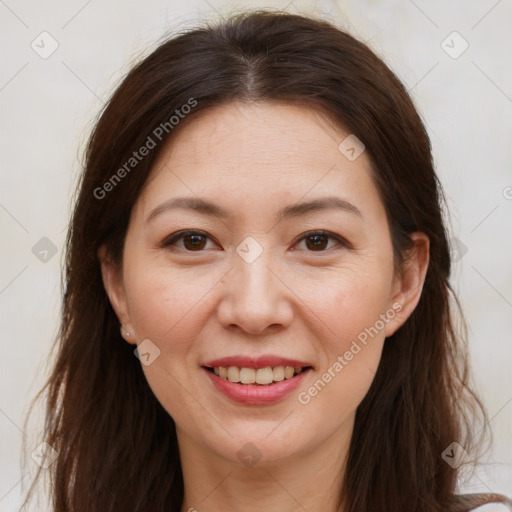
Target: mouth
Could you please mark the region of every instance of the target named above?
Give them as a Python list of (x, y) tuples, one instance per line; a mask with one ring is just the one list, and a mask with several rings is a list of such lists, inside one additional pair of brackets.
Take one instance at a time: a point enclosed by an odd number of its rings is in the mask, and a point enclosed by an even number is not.
[(216, 390), (229, 399), (239, 403), (250, 405), (259, 405), (272, 404), (280, 401), (292, 393), (311, 372), (315, 369), (311, 364), (286, 358), (271, 356), (263, 356), (256, 358), (241, 356), (236, 356), (213, 360), (201, 366)]
[(276, 383), (291, 379), (298, 375), (303, 371), (313, 368), (310, 366), (268, 366), (261, 368), (230, 366), (221, 366), (209, 367), (205, 366), (204, 368), (218, 377), (227, 381), (243, 385), (248, 385), (269, 386)]

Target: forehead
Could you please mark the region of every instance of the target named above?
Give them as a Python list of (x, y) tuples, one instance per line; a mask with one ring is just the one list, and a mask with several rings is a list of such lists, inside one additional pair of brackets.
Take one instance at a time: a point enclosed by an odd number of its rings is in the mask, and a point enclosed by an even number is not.
[(164, 159), (172, 158), (175, 165), (182, 161), (203, 160), (212, 155), (224, 155), (226, 159), (239, 160), (245, 163), (242, 170), (248, 168), (251, 163), (266, 162), (277, 158), (280, 165), (288, 163), (296, 168), (297, 160), (305, 157), (321, 164), (324, 159), (318, 159), (327, 148), (336, 149), (339, 143), (338, 138), (348, 131), (336, 124), (323, 111), (308, 104), (299, 104), (291, 102), (261, 101), (249, 103), (235, 102), (225, 103), (206, 110), (193, 117), (190, 122), (185, 118), (185, 129), (177, 131), (163, 154)]
[(371, 163), (364, 151), (357, 159), (349, 159), (339, 146), (351, 133), (333, 120), (322, 111), (307, 104), (276, 102), (234, 102), (220, 105), (200, 113), (184, 123), (168, 142), (155, 164), (142, 197), (144, 211), (172, 196), (185, 195), (206, 196), (224, 203), (239, 199), (243, 207), (250, 198), (260, 199), (259, 207), (293, 202), (306, 197), (310, 199), (335, 192), (361, 200), (366, 196), (366, 201), (379, 200), (371, 175)]

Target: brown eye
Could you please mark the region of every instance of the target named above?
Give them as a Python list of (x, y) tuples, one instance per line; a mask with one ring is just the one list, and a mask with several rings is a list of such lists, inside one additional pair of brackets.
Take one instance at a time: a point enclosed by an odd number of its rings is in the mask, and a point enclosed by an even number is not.
[(329, 240), (333, 240), (337, 242), (337, 245), (342, 246), (347, 246), (347, 243), (340, 237), (332, 233), (324, 231), (313, 232), (307, 233), (300, 238), (300, 243), (305, 242), (306, 249), (311, 252), (324, 252), (328, 249), (332, 248), (333, 244), (329, 247)]
[(203, 249), (206, 244), (205, 237), (202, 235), (192, 234), (194, 235), (188, 235), (183, 237), (184, 245), (187, 250), (199, 250)]
[[(205, 247), (209, 238), (205, 233), (197, 231), (186, 230), (175, 234), (163, 241), (162, 246), (163, 248), (173, 246), (189, 252), (201, 252)], [(182, 241), (181, 245), (176, 242)]]
[(315, 250), (323, 250), (328, 245), (328, 241), (329, 237), (325, 235), (320, 235), (316, 234), (318, 235), (314, 235), (307, 237), (306, 242), (308, 249)]

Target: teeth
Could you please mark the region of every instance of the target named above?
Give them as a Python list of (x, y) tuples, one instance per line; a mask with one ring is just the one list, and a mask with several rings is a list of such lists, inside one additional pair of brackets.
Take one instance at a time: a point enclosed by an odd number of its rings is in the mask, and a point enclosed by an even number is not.
[(299, 367), (286, 366), (268, 367), (258, 369), (242, 367), (231, 366), (229, 367), (215, 367), (213, 370), (216, 375), (224, 379), (234, 383), (251, 384), (268, 385), (274, 382), (278, 382), (289, 379), (302, 372), (303, 368)]
[(228, 367), (227, 372), (227, 379), (231, 382), (237, 383), (240, 382), (241, 377), (240, 376), (240, 370), (236, 367)]
[(241, 368), (240, 371), (240, 380), (242, 384), (254, 384), (255, 382), (256, 371), (252, 368)]
[(273, 382), (273, 370), (270, 366), (265, 368), (257, 369), (255, 379), (257, 384), (264, 385), (265, 385), (269, 384)]
[(284, 367), (282, 366), (278, 366), (273, 369), (273, 380), (276, 381), (280, 381), (284, 380), (285, 374)]
[(289, 379), (293, 377), (294, 375), (294, 367), (288, 366), (284, 368), (284, 375), (285, 379)]

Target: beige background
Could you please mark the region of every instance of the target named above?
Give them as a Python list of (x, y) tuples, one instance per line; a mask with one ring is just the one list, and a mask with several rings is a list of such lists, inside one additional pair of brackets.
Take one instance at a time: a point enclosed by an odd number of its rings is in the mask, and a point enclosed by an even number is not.
[[(301, 13), (318, 13), (337, 22), (368, 43), (387, 62), (409, 88), (428, 126), (438, 171), (450, 202), (454, 237), (458, 238), (459, 257), (452, 284), (460, 292), (470, 329), (471, 353), (478, 387), (489, 411), (495, 438), (487, 462), (463, 488), (469, 492), (494, 491), (512, 494), (512, 265), (512, 61), (512, 2), (508, 0), (401, 0), (369, 0), (245, 2), (234, 3), (217, 0), (154, 0), (150, 2), (82, 0), (41, 2), (17, 0), (0, 0), (0, 16), (3, 59), (0, 67), (1, 157), (0, 221), (2, 242), (0, 277), (1, 338), (0, 453), (0, 511), (11, 512), (19, 509), (21, 490), (30, 477), (20, 469), (21, 442), (24, 437), (32, 450), (42, 442), (34, 428), (23, 431), (23, 421), (28, 403), (42, 383), (52, 341), (57, 329), (60, 297), (60, 264), (71, 195), (79, 166), (79, 155), (95, 116), (114, 85), (133, 60), (165, 33), (192, 25), (199, 20), (228, 14), (233, 8), (270, 7)], [(45, 37), (47, 52), (55, 39), (59, 47), (45, 60), (31, 48)], [(28, 472), (35, 467), (30, 458)], [(39, 36), (45, 30), (50, 36)]]

